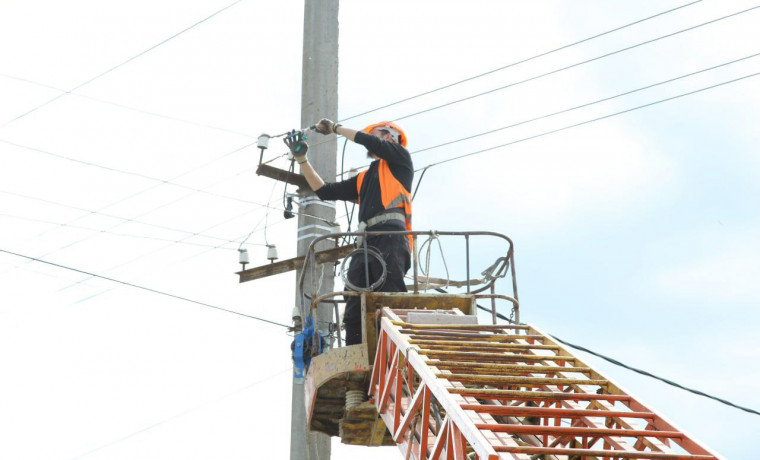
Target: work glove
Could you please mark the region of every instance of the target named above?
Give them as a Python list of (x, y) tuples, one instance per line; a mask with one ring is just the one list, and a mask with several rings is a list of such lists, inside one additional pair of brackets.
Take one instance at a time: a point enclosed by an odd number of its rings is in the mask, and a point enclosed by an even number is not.
[(308, 145), (306, 141), (306, 137), (302, 131), (297, 131), (293, 130), (283, 140), (290, 150), (293, 157), (300, 165), (307, 161), (307, 157)]
[(319, 121), (315, 127), (316, 131), (324, 135), (332, 134), (336, 133), (336, 128), (341, 125), (335, 123), (328, 119), (324, 118)]

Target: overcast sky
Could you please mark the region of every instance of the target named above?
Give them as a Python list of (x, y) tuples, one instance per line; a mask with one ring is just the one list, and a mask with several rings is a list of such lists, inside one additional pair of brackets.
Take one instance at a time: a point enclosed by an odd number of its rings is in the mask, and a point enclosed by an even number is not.
[[(0, 459), (53, 460), (288, 458), (290, 423), (290, 341), (282, 327), (11, 255), (33, 257), (281, 323), (289, 323), (294, 294), (292, 273), (238, 285), (237, 248), (247, 247), (255, 265), (265, 263), (266, 243), (276, 244), (283, 259), (295, 255), (296, 220), (282, 220), (282, 184), (254, 174), (259, 152), (250, 145), (261, 132), (276, 133), (299, 127), (303, 1), (243, 0), (185, 31), (233, 1), (26, 1), (0, 2), (0, 298)], [(530, 140), (521, 140), (760, 72), (760, 8), (567, 69), (554, 71), (757, 6), (751, 2), (706, 0), (623, 29), (453, 87), (345, 121), (355, 129), (380, 120), (400, 120), (412, 152), (597, 101), (740, 59), (732, 64), (547, 118), (412, 155), (416, 168), (500, 145), (511, 144), (428, 169), (413, 208), (416, 229), (497, 231), (514, 239), (522, 320), (553, 334), (680, 383), (758, 410), (760, 290), (760, 75)], [(339, 105), (341, 119), (514, 63), (688, 3), (684, 1), (387, 1), (381, 3), (341, 2)], [(579, 352), (578, 356), (689, 433), (730, 459), (754, 459), (760, 418), (621, 369)], [(396, 448), (349, 448), (334, 440), (332, 459), (400, 458)], [(347, 145), (346, 166), (366, 165), (363, 149)], [(460, 259), (461, 246), (443, 241), (447, 261)], [(417, 115), (412, 114), (505, 86), (511, 87)], [(475, 259), (479, 270), (494, 262), (487, 247)], [(267, 159), (285, 152), (274, 140)]]

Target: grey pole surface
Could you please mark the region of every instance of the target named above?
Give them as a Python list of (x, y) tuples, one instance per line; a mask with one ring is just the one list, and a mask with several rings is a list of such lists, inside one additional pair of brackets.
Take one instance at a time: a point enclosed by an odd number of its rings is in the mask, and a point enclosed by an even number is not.
[[(338, 20), (339, 0), (305, 0), (302, 78), (302, 98), (301, 127), (309, 127), (323, 117), (337, 121), (338, 99)], [(303, 384), (294, 379), (292, 387), (292, 407), (290, 460), (325, 460), (330, 458), (331, 448), (329, 436), (319, 433), (309, 432), (306, 426), (306, 416)], [(320, 176), (329, 181), (333, 181), (336, 174), (337, 141), (334, 135), (326, 137), (311, 131), (309, 141), (310, 147), (308, 153), (309, 161)], [(314, 237), (336, 231), (326, 222), (299, 214), (298, 221), (297, 251), (299, 256), (303, 256)], [(299, 189), (299, 201), (305, 204), (300, 207), (300, 211), (333, 222), (336, 214), (334, 204), (319, 202), (311, 190)], [(334, 283), (331, 263), (319, 267), (316, 275), (322, 279), (317, 281), (320, 294), (332, 291)], [(332, 310), (328, 308), (320, 309), (317, 328), (323, 331), (326, 327), (324, 321), (331, 321)], [(307, 270), (304, 286), (312, 286), (311, 270)], [(325, 241), (320, 243), (325, 248), (333, 246)], [(296, 305), (301, 298), (296, 291)], [(296, 280), (301, 275), (298, 270)]]

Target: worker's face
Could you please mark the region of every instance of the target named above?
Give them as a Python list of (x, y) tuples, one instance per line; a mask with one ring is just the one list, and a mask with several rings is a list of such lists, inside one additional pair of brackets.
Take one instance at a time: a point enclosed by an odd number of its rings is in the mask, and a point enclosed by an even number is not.
[(376, 128), (372, 130), (371, 134), (379, 138), (390, 142), (394, 140), (391, 134), (387, 131), (382, 130), (377, 128)]

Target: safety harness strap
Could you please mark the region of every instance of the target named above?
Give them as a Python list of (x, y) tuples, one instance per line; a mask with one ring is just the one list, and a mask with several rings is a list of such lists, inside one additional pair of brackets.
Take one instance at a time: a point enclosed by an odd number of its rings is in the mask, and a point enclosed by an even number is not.
[(404, 224), (406, 220), (406, 214), (401, 210), (393, 210), (378, 215), (371, 218), (367, 220), (366, 225), (368, 228), (378, 224), (394, 220), (397, 220)]

